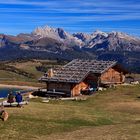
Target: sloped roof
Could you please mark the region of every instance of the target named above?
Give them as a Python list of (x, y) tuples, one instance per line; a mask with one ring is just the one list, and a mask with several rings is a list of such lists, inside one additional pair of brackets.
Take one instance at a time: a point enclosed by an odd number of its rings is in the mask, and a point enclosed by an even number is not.
[(62, 67), (53, 69), (53, 75), (54, 73), (53, 77), (48, 77), (44, 76), (39, 80), (44, 81), (55, 81), (62, 82), (77, 83), (81, 82), (86, 76), (87, 75), (90, 73), (100, 74), (103, 73), (110, 68), (116, 65), (116, 61), (105, 61), (89, 60), (82, 60), (76, 59), (63, 66)]

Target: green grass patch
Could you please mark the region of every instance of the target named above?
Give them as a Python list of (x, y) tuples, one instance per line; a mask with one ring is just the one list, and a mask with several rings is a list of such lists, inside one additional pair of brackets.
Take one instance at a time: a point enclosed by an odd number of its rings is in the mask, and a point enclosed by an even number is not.
[(98, 126), (105, 125), (109, 125), (113, 124), (112, 120), (110, 120), (106, 118), (100, 118), (96, 119), (93, 121), (86, 120), (82, 119), (74, 118), (70, 118), (72, 119), (65, 120), (61, 120), (53, 121), (56, 123), (65, 125), (67, 128), (69, 126), (74, 127), (89, 126)]
[[(31, 99), (29, 105), (24, 106), (24, 108), (6, 108), (9, 114), (9, 118), (7, 122), (2, 122), (0, 119), (0, 126), (1, 134), (0, 139), (16, 139), (18, 135), (22, 139), (45, 139), (45, 138), (53, 135), (57, 135), (55, 138), (63, 137), (63, 133), (67, 134), (76, 132), (77, 130), (82, 131), (82, 130), (87, 133), (86, 129), (93, 130), (90, 132), (95, 132), (100, 135), (106, 135), (107, 133), (103, 132), (107, 129), (111, 136), (115, 138), (114, 136), (120, 137), (122, 131), (124, 135), (131, 134), (137, 133), (135, 135), (137, 138), (139, 135), (138, 130), (139, 132), (139, 126), (140, 118), (139, 120), (140, 111), (139, 113), (140, 107), (140, 103), (136, 96), (140, 96), (140, 86), (118, 86), (115, 90), (111, 89), (96, 94), (92, 96), (87, 97), (87, 101), (66, 101), (54, 100), (47, 103), (42, 103), (42, 98)], [(132, 129), (136, 130), (132, 133)], [(100, 132), (96, 130), (101, 129)], [(113, 127), (113, 129), (110, 128)], [(92, 134), (87, 134), (90, 135)]]

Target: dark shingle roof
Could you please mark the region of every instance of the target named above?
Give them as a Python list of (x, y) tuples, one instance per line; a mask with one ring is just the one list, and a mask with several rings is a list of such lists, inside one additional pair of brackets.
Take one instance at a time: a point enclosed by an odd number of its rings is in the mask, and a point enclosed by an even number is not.
[(70, 62), (66, 65), (60, 68), (57, 68), (53, 69), (53, 73), (54, 73), (53, 77), (47, 77), (43, 76), (40, 80), (43, 81), (53, 81), (74, 83), (78, 83), (82, 81), (86, 76), (87, 75), (91, 72), (92, 73), (100, 74), (104, 72), (115, 65), (116, 65), (116, 62), (114, 61), (105, 61), (89, 60), (82, 60), (76, 59)]

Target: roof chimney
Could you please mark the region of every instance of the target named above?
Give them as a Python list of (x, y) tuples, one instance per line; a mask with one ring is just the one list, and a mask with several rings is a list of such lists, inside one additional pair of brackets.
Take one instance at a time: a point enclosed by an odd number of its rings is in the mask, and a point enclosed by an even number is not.
[(53, 69), (52, 68), (48, 70), (48, 76), (49, 78), (53, 77), (54, 73), (53, 74)]

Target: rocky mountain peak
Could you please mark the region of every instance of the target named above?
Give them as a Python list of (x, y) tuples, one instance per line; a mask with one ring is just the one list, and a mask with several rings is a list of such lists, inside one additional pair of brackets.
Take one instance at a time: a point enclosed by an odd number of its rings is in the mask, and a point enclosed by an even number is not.
[(91, 34), (92, 38), (96, 37), (97, 35), (100, 36), (108, 37), (108, 33), (103, 32), (99, 30), (97, 30)]
[(36, 36), (40, 36), (40, 38), (48, 37), (54, 39), (59, 40), (59, 41), (63, 39), (65, 39), (69, 36), (71, 36), (61, 28), (54, 28), (47, 26), (43, 26), (45, 27), (39, 27), (35, 29), (35, 30), (31, 33)]
[(60, 28), (58, 28), (54, 31), (56, 31), (58, 35), (61, 39), (66, 39), (68, 35), (69, 34), (65, 32), (64, 29)]
[(34, 35), (42, 37), (41, 38), (49, 36), (49, 35), (54, 33), (55, 31), (56, 30), (48, 26), (43, 26), (45, 27), (38, 27), (31, 33)]
[(109, 33), (109, 36), (111, 36), (115, 38), (128, 40), (131, 41), (129, 40), (140, 41), (140, 39), (136, 37), (129, 35), (125, 33), (121, 32), (112, 31), (113, 32)]
[(90, 40), (91, 39), (91, 35), (84, 33), (80, 32), (78, 33), (74, 33), (73, 36), (79, 39), (84, 42), (86, 42)]

